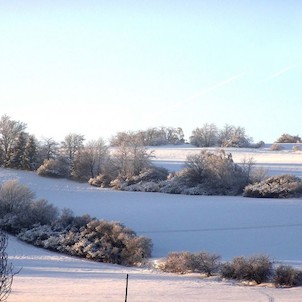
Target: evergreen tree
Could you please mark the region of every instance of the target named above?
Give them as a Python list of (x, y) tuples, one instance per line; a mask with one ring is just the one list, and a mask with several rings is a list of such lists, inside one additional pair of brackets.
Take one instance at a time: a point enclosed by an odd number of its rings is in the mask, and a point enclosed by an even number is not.
[(35, 170), (37, 165), (37, 145), (34, 136), (30, 135), (32, 136), (29, 136), (27, 143), (25, 147), (23, 160), (22, 164), (22, 168), (26, 170)]
[(8, 115), (3, 115), (0, 119), (0, 147), (2, 155), (1, 160), (1, 164), (7, 165), (11, 155), (13, 153), (13, 149), (15, 145), (15, 143), (20, 133), (24, 131), (25, 130), (27, 126), (23, 122), (17, 121), (12, 120)]
[(27, 134), (24, 132), (20, 132), (18, 136), (14, 146), (13, 145), (12, 151), (10, 155), (8, 160), (6, 162), (6, 167), (14, 168), (19, 169), (23, 169), (24, 159), (25, 152), (25, 148), (27, 143)]

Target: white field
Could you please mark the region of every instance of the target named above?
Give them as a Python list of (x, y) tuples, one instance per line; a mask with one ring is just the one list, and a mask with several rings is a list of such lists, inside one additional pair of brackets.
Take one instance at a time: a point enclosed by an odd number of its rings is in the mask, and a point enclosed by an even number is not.
[[(235, 256), (265, 253), (277, 262), (283, 262), (302, 268), (302, 199), (277, 200), (273, 199), (254, 199), (238, 197), (198, 196), (185, 196), (154, 193), (120, 192), (95, 188), (88, 185), (64, 180), (42, 178), (31, 172), (0, 169), (0, 183), (10, 179), (17, 179), (22, 183), (29, 186), (36, 194), (38, 198), (44, 198), (61, 208), (70, 208), (78, 215), (87, 213), (98, 218), (119, 221), (132, 228), (139, 234), (152, 238), (154, 244), (153, 261), (157, 261), (172, 251), (197, 251), (204, 250), (219, 253), (225, 261)], [(161, 273), (147, 268), (128, 268), (115, 265), (101, 264), (65, 256), (29, 246), (11, 237), (9, 243), (8, 253), (16, 268), (22, 268), (21, 272), (14, 278), (13, 289), (8, 301), (35, 301), (124, 301), (126, 273), (129, 273), (129, 286), (128, 301), (302, 301), (302, 288), (276, 289), (269, 286), (243, 286), (233, 282), (211, 279), (204, 279), (197, 275), (181, 276)], [(302, 176), (302, 153), (289, 151), (273, 152), (266, 150), (235, 150), (231, 150), (234, 160), (239, 162), (243, 158), (253, 157), (257, 164), (268, 166), (270, 174), (291, 173)], [(189, 152), (199, 152), (193, 148), (181, 146), (177, 148), (157, 148), (155, 152), (157, 162), (174, 170), (178, 169)]]

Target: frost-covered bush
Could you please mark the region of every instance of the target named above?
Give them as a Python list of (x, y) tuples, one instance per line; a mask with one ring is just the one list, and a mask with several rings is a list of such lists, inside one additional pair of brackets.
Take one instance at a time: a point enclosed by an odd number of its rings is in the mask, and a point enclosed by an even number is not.
[(258, 284), (268, 281), (271, 276), (273, 271), (272, 268), (272, 263), (268, 256), (261, 255), (259, 256), (252, 256), (248, 258), (240, 257), (235, 257), (232, 261), (223, 264), (220, 269), (220, 273), (223, 278), (240, 280), (240, 281), (244, 280), (249, 281), (254, 281)]
[(52, 224), (56, 230), (64, 230), (68, 231), (71, 229), (76, 229), (78, 230), (86, 225), (91, 221), (94, 219), (90, 216), (91, 215), (85, 214), (81, 216), (74, 216), (74, 215), (73, 211), (67, 208), (64, 208), (61, 212), (59, 218), (54, 222)]
[(270, 148), (271, 151), (281, 151), (285, 148), (280, 144), (274, 143), (276, 144), (273, 144)]
[(33, 200), (34, 194), (29, 188), (21, 184), (15, 180), (9, 180), (0, 187), (0, 226), (5, 230), (14, 234), (18, 233), (23, 228), (29, 228), (36, 224), (49, 224), (56, 220), (58, 216), (58, 209), (44, 200)]
[(160, 187), (160, 191), (161, 193), (176, 194), (182, 194), (186, 188), (184, 185), (179, 182), (178, 182), (177, 178), (173, 178), (171, 179), (170, 179), (161, 183)]
[(169, 181), (173, 183), (171, 187), (177, 187), (182, 188), (180, 193), (187, 194), (196, 194), (219, 195), (236, 195), (242, 192), (244, 187), (249, 181), (249, 176), (243, 168), (242, 168), (233, 161), (231, 154), (227, 154), (222, 150), (215, 152), (204, 150), (197, 154), (188, 156), (185, 166), (185, 168), (175, 174)]
[(54, 231), (50, 225), (46, 225), (40, 226), (42, 225), (35, 225), (37, 226), (33, 226), (31, 229), (25, 230), (27, 229), (22, 230), (17, 236), (19, 239), (28, 243), (32, 244), (36, 246), (44, 247), (44, 243), (43, 242), (49, 238), (49, 237), (54, 235)]
[(206, 274), (208, 277), (212, 275), (217, 272), (220, 266), (220, 261), (221, 257), (218, 255), (214, 253), (204, 252), (205, 251), (193, 254), (192, 253), (193, 270), (194, 272), (198, 272)]
[[(82, 257), (96, 261), (109, 263), (113, 263), (125, 265), (134, 265), (142, 262), (147, 258), (151, 256), (152, 245), (151, 240), (145, 237), (137, 236), (134, 231), (117, 222), (111, 222), (95, 219), (90, 221), (85, 225), (79, 228), (75, 227), (69, 227), (60, 231), (56, 231), (54, 226), (36, 226), (31, 229), (20, 232), (18, 236), (20, 239), (32, 244), (45, 248), (76, 256)], [(84, 222), (87, 217), (83, 217)]]
[(300, 178), (293, 175), (289, 175), (285, 174), (286, 175), (273, 176), (261, 182), (254, 184), (248, 185), (244, 190), (243, 196), (247, 197), (266, 198), (285, 198), (298, 197), (302, 196), (302, 181)]
[(158, 192), (160, 191), (160, 187), (159, 184), (152, 181), (142, 181), (140, 182), (135, 184), (129, 185), (125, 185), (123, 188), (124, 191), (130, 191), (147, 192)]
[(20, 183), (16, 180), (10, 180), (0, 185), (0, 218), (8, 214), (14, 214), (22, 213), (29, 206), (33, 199), (35, 195), (28, 187)]
[(164, 168), (160, 167), (152, 166), (148, 166), (150, 167), (143, 168), (138, 175), (134, 175), (130, 177), (124, 178), (119, 175), (114, 180), (103, 174), (89, 180), (89, 184), (99, 187), (107, 187), (109, 186), (115, 189), (129, 191), (154, 192), (159, 192), (159, 187), (158, 183), (161, 181), (166, 180), (168, 175), (168, 170)]
[(38, 175), (43, 176), (61, 178), (66, 178), (70, 176), (70, 163), (68, 159), (64, 157), (59, 157), (55, 159), (49, 159), (44, 161), (43, 165), (40, 166), (37, 170)]
[(296, 143), (301, 142), (301, 137), (297, 135), (291, 135), (287, 133), (283, 134), (276, 140), (276, 143)]
[(302, 272), (290, 266), (286, 265), (281, 265), (276, 268), (273, 279), (273, 281), (276, 287), (280, 287), (285, 286), (289, 287), (298, 286), (302, 284)]
[(156, 182), (166, 180), (167, 178), (169, 173), (167, 169), (162, 167), (150, 166), (150, 167), (143, 169), (139, 174), (139, 175), (133, 177), (132, 179), (136, 182), (145, 181), (147, 182), (152, 181)]
[(88, 182), (91, 185), (96, 187), (100, 187), (104, 188), (109, 187), (112, 180), (113, 180), (110, 175), (106, 174), (100, 174), (93, 178), (90, 178)]
[(176, 273), (183, 274), (191, 272), (203, 273), (209, 276), (218, 271), (220, 264), (220, 256), (216, 254), (212, 254), (207, 252), (192, 253), (186, 252), (173, 252), (168, 255), (166, 260), (162, 266), (161, 269), (166, 272)]
[(165, 262), (162, 266), (162, 270), (166, 272), (184, 274), (192, 271), (193, 265), (192, 254), (188, 252), (171, 252), (173, 253), (169, 253)]

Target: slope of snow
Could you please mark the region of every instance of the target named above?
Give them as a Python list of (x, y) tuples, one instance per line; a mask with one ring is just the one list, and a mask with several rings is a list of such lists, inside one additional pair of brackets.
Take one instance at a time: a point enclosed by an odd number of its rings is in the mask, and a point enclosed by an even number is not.
[[(17, 179), (22, 183), (29, 186), (36, 194), (38, 198), (44, 198), (60, 208), (71, 208), (78, 216), (87, 213), (98, 218), (120, 221), (132, 228), (139, 234), (152, 238), (154, 245), (153, 257), (158, 258), (166, 256), (170, 251), (196, 251), (205, 250), (218, 253), (226, 260), (239, 255), (248, 255), (266, 252), (272, 259), (302, 267), (302, 240), (301, 233), (302, 199), (277, 200), (273, 199), (257, 199), (237, 197), (199, 196), (185, 196), (154, 193), (120, 192), (95, 188), (88, 185), (66, 180), (43, 178), (32, 172), (0, 169), (0, 184), (9, 179)], [(54, 253), (33, 247), (18, 241), (14, 238), (10, 238), (8, 253), (16, 268), (23, 268), (15, 278), (11, 295), (8, 301), (124, 301), (126, 273), (130, 273), (128, 301), (302, 301), (302, 288), (282, 289), (238, 286), (236, 283), (203, 279), (198, 276), (179, 276), (160, 273), (146, 269), (128, 268), (91, 262)], [(284, 163), (299, 167), (299, 153), (284, 152)], [(273, 154), (264, 159), (270, 165), (278, 160), (277, 156), (273, 161)], [(170, 150), (176, 161), (181, 162), (184, 150), (177, 156)], [(166, 153), (161, 159), (170, 160)]]
[[(225, 153), (231, 153), (235, 162), (240, 164), (244, 160), (252, 159), (256, 166), (266, 168), (269, 175), (287, 174), (286, 173), (298, 175), (296, 176), (302, 177), (302, 151), (292, 151), (292, 146), (298, 144), (283, 144), (285, 150), (279, 151), (270, 151), (269, 149), (271, 145), (267, 145), (263, 148), (258, 149), (250, 148), (225, 148)], [(189, 145), (181, 145), (179, 146), (167, 146), (151, 148), (153, 147), (148, 148), (153, 151), (154, 159), (154, 163), (157, 165), (166, 167), (169, 171), (177, 171), (183, 168), (184, 163), (188, 155), (197, 154), (203, 149)], [(217, 150), (222, 148), (207, 148), (207, 150)]]

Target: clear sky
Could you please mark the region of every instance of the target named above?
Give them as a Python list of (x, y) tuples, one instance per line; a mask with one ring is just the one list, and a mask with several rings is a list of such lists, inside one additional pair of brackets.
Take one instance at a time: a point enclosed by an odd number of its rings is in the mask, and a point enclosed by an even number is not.
[(272, 142), (284, 133), (302, 136), (302, 0), (232, 0), (149, 0), (126, 1), (104, 0), (40, 0), (0, 0), (0, 115), (7, 114), (13, 119), (27, 123), (27, 130), (38, 138), (49, 137), (59, 140), (71, 132), (82, 134), (88, 139), (107, 138), (119, 131), (145, 129), (159, 126), (182, 127), (187, 138), (191, 135), (192, 130), (206, 123), (214, 123), (219, 127), (228, 124), (244, 127), (247, 133), (256, 141)]

